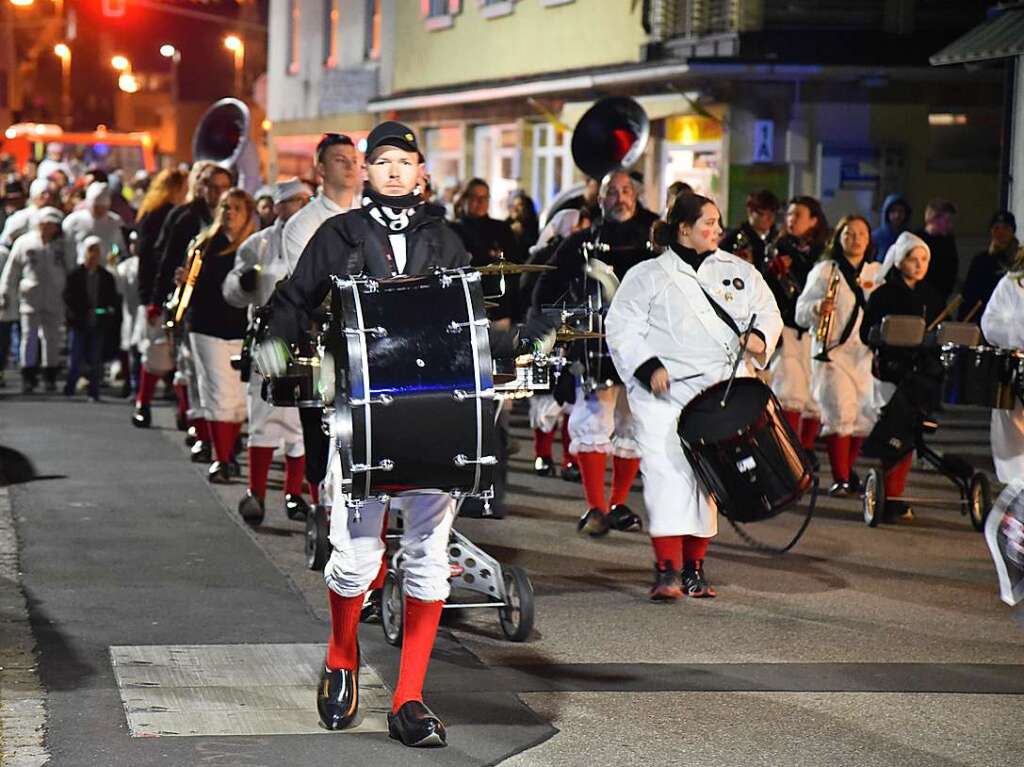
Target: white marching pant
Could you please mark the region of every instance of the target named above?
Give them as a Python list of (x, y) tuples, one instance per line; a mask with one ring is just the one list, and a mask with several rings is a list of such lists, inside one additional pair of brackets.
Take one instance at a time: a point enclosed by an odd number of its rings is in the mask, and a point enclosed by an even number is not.
[(1005, 483), (1024, 477), (1024, 409), (1018, 401), (1013, 411), (993, 409), (991, 413), (991, 444), (994, 463), (999, 481)]
[(873, 428), (876, 418), (874, 379), (871, 373), (871, 356), (869, 352), (863, 354), (849, 355), (833, 350), (831, 354), (833, 361), (828, 363), (814, 361), (812, 367), (812, 392), (821, 410), (822, 436), (834, 434), (839, 435), (867, 436)]
[(640, 450), (636, 439), (634, 419), (624, 386), (620, 384), (604, 389), (600, 389), (585, 397), (582, 387), (577, 386), (577, 396), (569, 418), (568, 430), (574, 453), (585, 452), (610, 453), (619, 458), (640, 458)]
[(796, 329), (786, 326), (782, 329), (782, 340), (779, 346), (779, 350), (771, 364), (771, 387), (784, 409), (801, 413), (804, 417), (819, 418), (819, 409), (811, 393), (811, 368), (812, 334), (808, 332), (799, 333)]
[(239, 375), (230, 365), (231, 356), (241, 353), (242, 339), (224, 339), (197, 333), (189, 333), (199, 401), (207, 419), (213, 421), (241, 423), (246, 419), (246, 388)]
[(287, 457), (296, 458), (303, 456), (305, 452), (298, 407), (277, 407), (263, 400), (261, 394), (264, 378), (254, 368), (248, 383), (247, 396), (249, 427), (248, 447), (275, 448), (282, 446)]
[(551, 433), (557, 428), (563, 412), (571, 412), (571, 405), (560, 405), (551, 394), (535, 394), (529, 401), (529, 420), (531, 429), (538, 430), (545, 433)]
[(191, 333), (186, 333), (180, 342), (176, 346), (176, 369), (173, 380), (175, 386), (183, 385), (187, 388), (188, 400), (188, 408), (186, 412), (186, 417), (189, 421), (202, 419), (206, 420), (210, 419), (209, 413), (201, 404), (197, 381), (191, 344)]
[(130, 345), (136, 347), (140, 355), (143, 368), (148, 372), (157, 376), (161, 376), (174, 369), (173, 347), (162, 325), (162, 320), (150, 323), (148, 318), (146, 305), (140, 305), (137, 311)]
[(21, 339), (20, 356), (22, 367), (56, 367), (59, 363), (59, 353), (61, 341), (61, 327), (64, 321), (63, 316), (57, 313), (36, 311), (21, 314)]
[(717, 534), (717, 509), (685, 456), (677, 431), (677, 423), (683, 407), (674, 398), (655, 396), (639, 385), (629, 387), (628, 395), (635, 421), (637, 441), (639, 445), (644, 499), (647, 518), (647, 531), (651, 537), (686, 535), (711, 537)]

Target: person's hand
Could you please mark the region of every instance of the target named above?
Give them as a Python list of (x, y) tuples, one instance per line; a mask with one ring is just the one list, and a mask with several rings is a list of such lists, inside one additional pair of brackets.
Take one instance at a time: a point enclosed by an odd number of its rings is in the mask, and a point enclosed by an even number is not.
[(821, 316), (833, 311), (835, 307), (835, 301), (831, 299), (822, 299), (818, 305), (818, 315)]
[(663, 367), (658, 367), (652, 374), (650, 380), (650, 390), (656, 395), (661, 395), (667, 392), (670, 384), (668, 370)]
[(259, 270), (253, 266), (241, 273), (239, 280), (239, 284), (242, 290), (246, 292), (253, 292), (257, 285), (257, 281)]
[(183, 284), (186, 278), (186, 273), (184, 267), (176, 267), (174, 272), (173, 279), (176, 286), (179, 286)]
[(747, 343), (747, 353), (753, 356), (759, 356), (764, 354), (766, 350), (766, 345), (764, 341), (761, 337), (753, 333), (750, 333)]
[(252, 354), (253, 360), (259, 372), (265, 377), (271, 378), (283, 376), (286, 372), (290, 356), (288, 346), (282, 338), (270, 337), (257, 344)]

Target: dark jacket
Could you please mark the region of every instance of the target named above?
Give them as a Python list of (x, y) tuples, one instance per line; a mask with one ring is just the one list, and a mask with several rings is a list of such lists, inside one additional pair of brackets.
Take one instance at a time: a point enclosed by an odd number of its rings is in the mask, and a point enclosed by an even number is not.
[(200, 197), (175, 208), (169, 213), (162, 227), (154, 252), (159, 259), (159, 265), (150, 296), (152, 303), (163, 303), (174, 288), (174, 272), (177, 267), (183, 267), (187, 260), (189, 242), (198, 235), (200, 231), (212, 222), (212, 216), (206, 201)]
[[(868, 346), (872, 329), (880, 328), (882, 320), (888, 315), (910, 315), (923, 317), (927, 327), (941, 312), (946, 304), (926, 281), (921, 281), (912, 290), (897, 270), (893, 269), (884, 283), (873, 292), (868, 300), (860, 330), (860, 336), (863, 343)], [(873, 368), (874, 375), (881, 380), (897, 383), (909, 372), (917, 352), (882, 347), (876, 354), (877, 363)]]
[(929, 268), (924, 281), (933, 287), (945, 305), (952, 294), (957, 280), (959, 267), (959, 258), (955, 238), (952, 234), (937, 236), (928, 234), (924, 229), (915, 232), (929, 247), (931, 256)]
[(763, 272), (766, 260), (766, 252), (769, 244), (775, 239), (777, 232), (774, 226), (764, 240), (747, 221), (737, 227), (727, 230), (724, 235), (719, 247), (723, 250), (750, 261), (759, 271)]
[(157, 249), (157, 245), (163, 225), (174, 208), (173, 204), (168, 202), (144, 215), (136, 224), (138, 239), (136, 243), (136, 249), (139, 260), (138, 273), (138, 290), (140, 305), (147, 305), (151, 303), (155, 279), (160, 265), (160, 253)]
[(1005, 250), (992, 252), (988, 250), (980, 252), (973, 257), (963, 287), (963, 299), (958, 316), (962, 321), (980, 301), (981, 305), (974, 313), (972, 321), (978, 324), (990, 298), (1002, 276), (1008, 272), (1020, 246), (1015, 238)]
[(202, 265), (193, 292), (187, 313), (189, 331), (219, 338), (231, 340), (243, 338), (248, 324), (247, 309), (234, 307), (227, 303), (223, 296), (223, 284), (227, 275), (234, 268), (235, 254), (221, 254), (230, 244), (226, 234), (219, 233), (203, 245)]
[[(795, 315), (796, 301), (805, 286), (809, 273), (825, 249), (824, 245), (808, 245), (789, 234), (784, 234), (775, 241), (773, 249), (773, 260), (766, 263), (762, 273), (775, 298), (785, 326), (799, 330), (808, 330), (796, 324)], [(779, 258), (786, 255), (790, 260), (790, 265), (787, 271), (783, 272)]]
[[(527, 252), (519, 247), (508, 222), (486, 216), (477, 218), (464, 217), (450, 226), (457, 233), (471, 257), (471, 265), (476, 267), (494, 263), (496, 253), (501, 252), (506, 260), (518, 263), (525, 261)], [(501, 277), (490, 276), (483, 279), (484, 295), (499, 304), (488, 311), (488, 317), (493, 320), (509, 318), (516, 319), (520, 316), (519, 283), (518, 278), (506, 276), (504, 280), (504, 293), (502, 293)]]
[(121, 324), (121, 298), (117, 291), (115, 278), (107, 269), (100, 267), (96, 273), (98, 283), (95, 301), (91, 301), (88, 289), (88, 271), (84, 265), (79, 265), (68, 275), (63, 294), (66, 311), (67, 324), (73, 330), (98, 332), (105, 336), (103, 348), (103, 359), (109, 359), (116, 355), (120, 345), (120, 336), (118, 332)]
[[(882, 206), (880, 226), (872, 231), (872, 242), (876, 249), (875, 257), (879, 262), (884, 261), (888, 249), (896, 240), (901, 233), (908, 230), (912, 211), (910, 204), (903, 196), (895, 193), (887, 196)], [(898, 228), (892, 226), (888, 220), (888, 214), (891, 207), (897, 204), (902, 204), (907, 212), (907, 216), (902, 226)]]
[[(322, 224), (305, 248), (291, 277), (276, 290), (269, 302), (272, 314), (269, 324), (269, 334), (282, 338), (291, 344), (298, 343), (310, 325), (312, 316), (330, 292), (332, 275), (351, 275), (364, 274), (371, 277), (384, 278), (392, 276), (389, 245), (386, 229), (372, 219), (363, 208), (333, 216)], [(407, 244), (406, 275), (424, 275), (436, 268), (455, 268), (469, 265), (470, 257), (460, 239), (444, 221), (442, 211), (432, 206), (426, 206), (421, 214), (416, 216), (406, 232)]]

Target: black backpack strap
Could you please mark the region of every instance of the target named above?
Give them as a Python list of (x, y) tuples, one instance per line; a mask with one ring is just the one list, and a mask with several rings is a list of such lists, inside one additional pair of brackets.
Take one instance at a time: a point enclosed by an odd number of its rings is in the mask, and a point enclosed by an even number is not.
[(713, 298), (701, 285), (701, 289), (716, 314), (732, 331), (737, 337), (741, 337), (741, 332), (731, 315), (722, 308)]

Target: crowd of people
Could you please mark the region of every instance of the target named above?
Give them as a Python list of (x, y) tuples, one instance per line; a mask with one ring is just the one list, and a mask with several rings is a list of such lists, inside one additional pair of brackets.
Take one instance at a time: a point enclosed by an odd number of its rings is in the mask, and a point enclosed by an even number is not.
[[(482, 280), (493, 343), (549, 351), (561, 323), (602, 331), (561, 349), (570, 361), (551, 392), (529, 399), (536, 474), (581, 482), (585, 507), (576, 528), (584, 536), (646, 530), (656, 559), (652, 601), (716, 597), (704, 567), (709, 542), (717, 533), (716, 507), (691, 467), (675, 432), (680, 413), (703, 389), (729, 377), (730, 368), (770, 383), (799, 442), (812, 454), (821, 438), (831, 467), (834, 497), (860, 492), (856, 466), (864, 440), (896, 387), (879, 362), (871, 332), (889, 314), (911, 314), (931, 322), (946, 308), (959, 283), (959, 258), (953, 228), (957, 208), (947, 200), (931, 199), (917, 228), (907, 199), (892, 194), (880, 210), (880, 227), (852, 213), (830, 226), (820, 200), (798, 195), (784, 203), (766, 189), (748, 195), (744, 220), (726, 230), (716, 202), (676, 181), (661, 212), (644, 207), (641, 181), (624, 169), (588, 182), (580, 200), (553, 214), (541, 230), (533, 201), (522, 192), (510, 201), (508, 221), (492, 218), (489, 184), (478, 177), (465, 183), (450, 210), (433, 202), (422, 153), (410, 129), (387, 122), (371, 131), (363, 164), (350, 137), (326, 133), (315, 150), (316, 180), (289, 179), (251, 194), (237, 186), (231, 170), (203, 161), (125, 182), (119, 173), (91, 167), (77, 176), (56, 158), (25, 176), (5, 178), (0, 246), (0, 377), (12, 355), (20, 367), (23, 392), (55, 392), (66, 348), (65, 396), (74, 396), (84, 376), (88, 398), (98, 400), (106, 364), (120, 372), (122, 396), (133, 398), (132, 425), (148, 429), (160, 382), (176, 402), (176, 423), (212, 483), (233, 483), (241, 474), (239, 451), (247, 449), (248, 469), (238, 514), (252, 526), (265, 519), (270, 461), (282, 450), (285, 464), (283, 508), (290, 519), (303, 520), (317, 503), (331, 453), (318, 403), (278, 407), (263, 399), (267, 381), (286, 372), (290, 355), (278, 350), (299, 348), (326, 295), (329, 274), (426, 274), (431, 267), (542, 264), (544, 272), (487, 274)], [(455, 509), (446, 494), (419, 502), (407, 554), (405, 645), (389, 730), (407, 745), (444, 745), (444, 727), (422, 703), (422, 684), (449, 576), (444, 545)], [(379, 589), (384, 575), (381, 509), (366, 509), (360, 519), (330, 533), (334, 552), (326, 569), (333, 629), (317, 701), (322, 722), (332, 730), (349, 725), (358, 705), (358, 648), (353, 637), (368, 592)], [(978, 322), (991, 343), (1016, 344), (1024, 268), (1012, 213), (999, 210), (991, 219), (989, 248), (973, 257), (961, 289), (960, 319)], [(999, 477), (1024, 472), (1021, 407), (992, 425)], [(240, 364), (247, 331), (265, 308), (267, 334), (251, 349), (258, 364), (250, 371)], [(909, 454), (885, 468), (886, 497), (900, 497), (911, 465)], [(627, 505), (629, 492), (643, 471), (644, 513)], [(558, 432), (563, 436), (560, 462), (552, 454)], [(743, 352), (733, 347), (745, 327)], [(897, 502), (886, 513), (908, 514)]]

